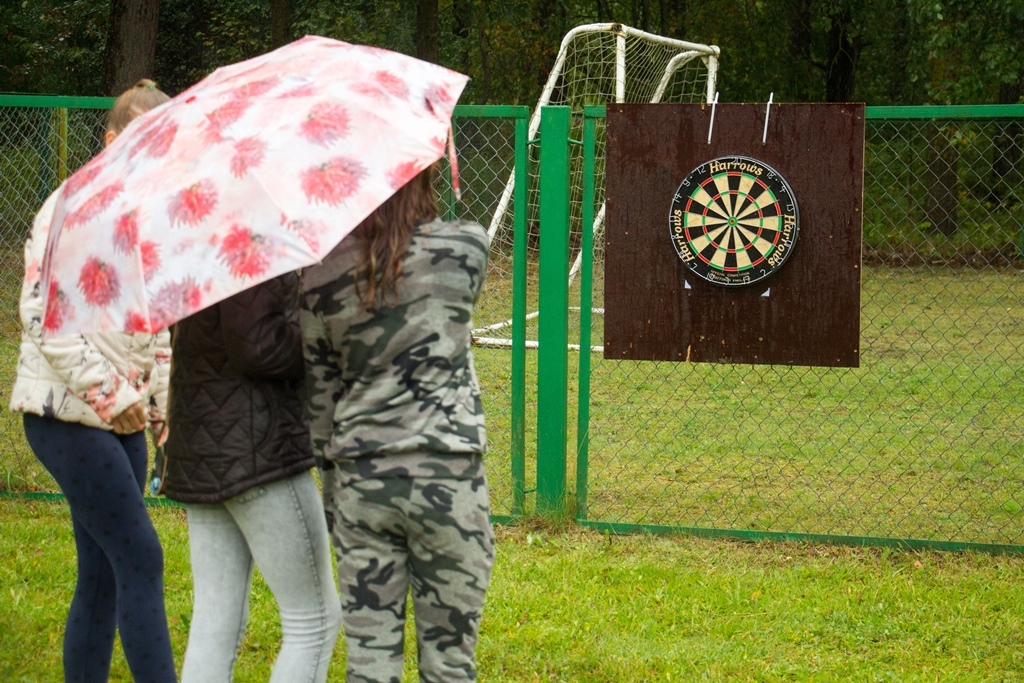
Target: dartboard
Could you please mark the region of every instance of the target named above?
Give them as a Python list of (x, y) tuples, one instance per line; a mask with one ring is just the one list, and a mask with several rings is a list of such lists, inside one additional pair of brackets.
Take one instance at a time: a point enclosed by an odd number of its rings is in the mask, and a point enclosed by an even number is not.
[(749, 285), (767, 278), (781, 267), (791, 254), (797, 238), (799, 221), (797, 203), (790, 186), (779, 172), (761, 161), (747, 157), (731, 156), (707, 161), (688, 174), (680, 185), (673, 199), (669, 217), (670, 235), (678, 255), (692, 272), (706, 281), (725, 286)]

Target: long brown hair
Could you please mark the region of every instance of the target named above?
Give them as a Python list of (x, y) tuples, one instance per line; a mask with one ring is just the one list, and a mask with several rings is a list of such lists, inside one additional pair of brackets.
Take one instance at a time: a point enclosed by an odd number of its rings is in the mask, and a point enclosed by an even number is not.
[(116, 99), (108, 115), (107, 130), (119, 135), (134, 118), (166, 102), (171, 98), (159, 89), (154, 81), (147, 79), (140, 79), (135, 85), (124, 92)]
[(437, 217), (438, 211), (433, 185), (434, 166), (431, 165), (403, 186), (359, 225), (355, 232), (362, 242), (363, 250), (357, 284), (364, 310), (383, 302), (389, 294), (397, 294), (397, 283), (402, 274), (402, 263), (410, 245), (414, 228), (419, 224), (431, 221)]

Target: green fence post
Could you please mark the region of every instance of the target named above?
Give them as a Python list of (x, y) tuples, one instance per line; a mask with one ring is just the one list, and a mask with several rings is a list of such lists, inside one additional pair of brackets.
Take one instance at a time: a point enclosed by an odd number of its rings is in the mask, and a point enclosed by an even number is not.
[(515, 155), (513, 207), (513, 282), (511, 367), (512, 371), (511, 438), (511, 470), (513, 490), (512, 515), (519, 518), (524, 512), (526, 493), (526, 472), (525, 467), (526, 449), (526, 329), (527, 283), (527, 234), (526, 230), (528, 210), (527, 202), (529, 170), (528, 147), (529, 132), (528, 128), (529, 114), (527, 110), (515, 120)]
[(538, 350), (537, 513), (547, 516), (557, 516), (564, 513), (566, 474), (568, 335), (569, 209), (570, 168), (569, 141), (571, 109), (563, 105), (542, 108), (541, 119), (539, 222), (540, 227)]
[(584, 111), (581, 232), (580, 309), (580, 345), (578, 394), (576, 464), (576, 520), (581, 521), (586, 520), (587, 510), (589, 447), (589, 428), (592, 314), (593, 282), (593, 237), (595, 190), (596, 118), (604, 116), (604, 107), (586, 107)]
[(57, 172), (57, 178), (59, 184), (68, 178), (68, 109), (64, 107), (56, 109), (57, 123), (57, 159), (58, 163)]

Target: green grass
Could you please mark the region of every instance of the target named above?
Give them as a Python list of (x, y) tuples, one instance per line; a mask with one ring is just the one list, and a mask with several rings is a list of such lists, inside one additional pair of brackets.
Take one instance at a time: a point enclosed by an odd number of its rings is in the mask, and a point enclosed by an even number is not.
[[(1024, 612), (1024, 558), (966, 553), (916, 552), (793, 544), (710, 541), (686, 537), (618, 536), (528, 522), (514, 528), (498, 527), (497, 560), (483, 620), (478, 655), (481, 683), (700, 681), (964, 681), (1016, 681), (1024, 677)], [(31, 683), (60, 680), (60, 652), (63, 623), (74, 582), (74, 545), (65, 504), (0, 498), (0, 680)], [(180, 668), (192, 608), (185, 514), (177, 508), (152, 508), (151, 512), (164, 544), (167, 606), (176, 660)], [(263, 581), (254, 582), (251, 623), (237, 665), (237, 683), (266, 681), (280, 637), (275, 605)], [(339, 641), (329, 680), (343, 680), (344, 646)], [(111, 681), (130, 681), (118, 646)], [(406, 680), (414, 680), (414, 664), (409, 656)]]

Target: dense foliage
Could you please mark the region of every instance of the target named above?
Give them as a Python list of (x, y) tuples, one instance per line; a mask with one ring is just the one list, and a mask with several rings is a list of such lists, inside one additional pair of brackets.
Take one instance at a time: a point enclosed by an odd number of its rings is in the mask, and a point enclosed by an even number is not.
[[(220, 66), (272, 48), (272, 5), (285, 8), (293, 37), (314, 34), (381, 46), (433, 59), (474, 77), (463, 102), (512, 104), (535, 102), (563, 35), (577, 24), (617, 21), (654, 33), (722, 47), (721, 100), (725, 101), (764, 101), (771, 91), (779, 101), (863, 101), (873, 105), (892, 104), (1018, 102), (1024, 71), (1024, 4), (1018, 0), (770, 0), (471, 0), (253, 0), (162, 0), (155, 78), (173, 94)], [(0, 91), (98, 95), (112, 0), (22, 0), (0, 5)]]

